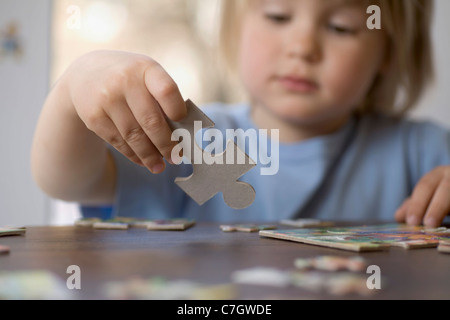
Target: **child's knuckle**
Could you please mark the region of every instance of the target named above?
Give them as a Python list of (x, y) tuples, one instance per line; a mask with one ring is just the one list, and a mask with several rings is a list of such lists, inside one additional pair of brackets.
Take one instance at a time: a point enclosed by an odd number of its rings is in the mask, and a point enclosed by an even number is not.
[(124, 88), (128, 88), (133, 87), (137, 85), (139, 81), (143, 81), (143, 77), (139, 77), (142, 73), (144, 63), (140, 62), (140, 60), (130, 60), (125, 63), (116, 73), (115, 79), (116, 81), (116, 85), (123, 89)]
[(111, 80), (109, 83), (103, 86), (96, 91), (96, 93), (93, 98), (95, 105), (102, 107), (107, 107), (111, 105), (117, 100), (118, 96), (117, 90), (116, 88), (118, 87), (114, 82), (118, 80)]
[(125, 131), (124, 136), (125, 141), (126, 141), (132, 144), (140, 141), (145, 138), (145, 134), (142, 128), (140, 127), (135, 127), (137, 128), (132, 128)]
[(128, 146), (126, 142), (120, 135), (116, 134), (110, 134), (105, 137), (106, 142), (107, 142), (122, 153), (128, 149)]
[(156, 116), (145, 116), (141, 121), (143, 129), (149, 132), (154, 132), (154, 133), (158, 132), (162, 130), (164, 125), (163, 121), (158, 117)]
[(102, 125), (104, 117), (103, 112), (98, 109), (94, 109), (89, 112), (86, 116), (85, 121), (86, 127), (92, 131), (97, 131), (98, 128)]

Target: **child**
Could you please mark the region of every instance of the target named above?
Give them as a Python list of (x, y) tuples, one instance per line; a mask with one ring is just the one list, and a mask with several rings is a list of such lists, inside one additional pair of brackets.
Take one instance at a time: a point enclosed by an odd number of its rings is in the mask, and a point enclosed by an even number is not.
[(312, 0), (225, 0), (223, 10), (223, 44), (230, 61), (234, 64), (248, 94), (249, 102), (229, 108), (219, 104), (203, 108), (219, 129), (280, 129), (279, 172), (272, 176), (261, 176), (259, 170), (252, 170), (241, 178), (256, 189), (256, 201), (244, 210), (234, 210), (226, 206), (219, 195), (200, 207), (174, 184), (175, 177), (189, 177), (189, 165), (171, 165), (171, 152), (177, 142), (171, 141), (171, 132), (163, 114), (173, 121), (182, 120), (186, 113), (184, 101), (175, 83), (158, 63), (147, 57), (130, 53), (101, 51), (88, 54), (75, 61), (54, 86), (44, 106), (37, 128), (32, 155), (33, 174), (39, 186), (52, 197), (81, 203), (85, 208), (106, 205), (113, 207), (113, 215), (143, 218), (164, 218), (179, 217), (226, 222), (275, 221), (288, 218), (309, 217), (331, 220), (394, 220), (414, 225), (439, 226), (450, 211), (450, 133), (432, 124), (407, 121), (400, 117), (414, 105), (431, 77), (432, 69), (429, 31), (432, 1), (387, 0), (371, 1), (381, 8), (382, 28), (371, 30), (366, 26), (368, 1)]

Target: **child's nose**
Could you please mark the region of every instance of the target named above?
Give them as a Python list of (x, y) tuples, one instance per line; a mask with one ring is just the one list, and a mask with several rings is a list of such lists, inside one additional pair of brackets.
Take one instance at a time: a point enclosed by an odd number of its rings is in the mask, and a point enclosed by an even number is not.
[(288, 53), (289, 57), (303, 60), (310, 63), (315, 63), (320, 61), (322, 55), (318, 32), (314, 28), (310, 27), (311, 28), (305, 28), (293, 30), (292, 34), (287, 41), (288, 41)]

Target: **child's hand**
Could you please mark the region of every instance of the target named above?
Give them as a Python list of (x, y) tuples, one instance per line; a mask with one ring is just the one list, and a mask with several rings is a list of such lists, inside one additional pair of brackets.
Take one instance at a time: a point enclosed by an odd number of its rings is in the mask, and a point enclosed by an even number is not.
[(424, 225), (431, 227), (436, 227), (440, 226), (445, 217), (450, 213), (450, 166), (442, 166), (435, 169), (423, 177), (416, 186), (410, 198), (405, 201), (395, 214), (395, 217), (398, 222), (405, 222), (411, 225), (419, 225), (423, 222)]
[(132, 161), (147, 168), (154, 173), (159, 173), (163, 171), (165, 166), (162, 156), (171, 162), (171, 152), (177, 142), (170, 141), (172, 132), (165, 118), (164, 113), (170, 120), (177, 121), (182, 120), (186, 115), (186, 106), (176, 84), (163, 68), (155, 61), (145, 56), (121, 52), (98, 51), (88, 54), (82, 57), (71, 66), (65, 76), (68, 86), (68, 91), (76, 112), (87, 128), (111, 145)]

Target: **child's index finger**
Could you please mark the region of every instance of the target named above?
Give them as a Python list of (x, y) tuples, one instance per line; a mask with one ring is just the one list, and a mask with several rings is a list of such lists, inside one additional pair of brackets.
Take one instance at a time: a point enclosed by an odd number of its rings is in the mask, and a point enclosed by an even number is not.
[(149, 92), (154, 98), (157, 101), (165, 115), (171, 120), (176, 121), (181, 121), (186, 117), (187, 113), (186, 105), (177, 85), (174, 81), (162, 66), (156, 62), (147, 67), (144, 73), (145, 84)]

